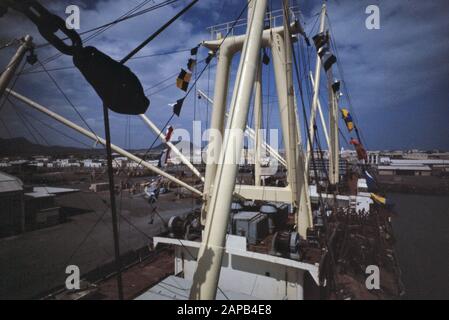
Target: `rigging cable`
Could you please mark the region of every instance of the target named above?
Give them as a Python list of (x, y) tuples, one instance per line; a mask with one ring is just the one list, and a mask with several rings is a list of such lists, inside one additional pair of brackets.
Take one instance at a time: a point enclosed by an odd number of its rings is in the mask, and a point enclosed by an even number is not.
[(122, 64), (124, 64), (132, 57), (138, 52), (142, 49), (153, 40), (161, 33), (180, 17), (194, 6), (199, 0), (193, 0), (190, 4), (185, 7), (179, 12), (152, 34), (144, 41), (134, 49), (126, 56), (119, 62)]
[[(100, 221), (104, 223), (106, 227), (110, 229), (110, 226), (105, 223), (103, 219), (107, 211), (111, 207), (98, 194), (94, 193), (105, 207), (105, 210), (94, 224), (81, 242), (77, 247), (72, 253), (68, 261), (65, 265), (67, 265), (76, 253), (83, 245), (90, 236), (97, 225)], [(42, 137), (46, 145), (51, 146), (48, 142), (39, 131), (38, 129), (31, 124), (30, 120), (25, 118), (22, 113), (24, 113), (30, 117), (31, 115), (25, 111), (21, 111), (15, 103), (8, 98), (8, 102), (12, 105), (14, 110), (17, 114), (37, 143), (38, 143), (37, 139), (28, 126), (27, 123)], [(93, 149), (92, 147), (74, 138), (69, 136), (55, 128), (38, 119), (39, 118), (31, 117), (36, 120), (51, 129), (54, 130), (67, 137), (89, 147)], [(148, 238), (150, 237), (124, 217), (120, 211), (120, 215), (126, 222)], [(92, 211), (96, 212), (91, 204), (88, 204)], [(86, 200), (88, 199), (84, 197), (83, 201), (89, 203), (91, 202)], [(109, 256), (111, 254), (102, 248)], [(120, 200), (120, 208), (122, 204)]]
[[(310, 106), (312, 103), (312, 95), (313, 89), (312, 89), (310, 80), (306, 77), (309, 75), (310, 65), (310, 60), (308, 60), (308, 55), (305, 51), (309, 52), (308, 46), (306, 50), (303, 41), (303, 39), (301, 39), (301, 45), (299, 45), (297, 41), (296, 45), (298, 49), (299, 61), (303, 60), (305, 62), (302, 64), (303, 68), (303, 72), (305, 77), (304, 80), (306, 84), (306, 88), (307, 96)], [(317, 144), (319, 155), (319, 159), (321, 162), (325, 175), (326, 180), (329, 181), (329, 175), (325, 163), (324, 159), (323, 150), (321, 146), (321, 141), (319, 136), (317, 123), (315, 118), (314, 128), (314, 132), (313, 141)], [(309, 127), (306, 121), (306, 135), (307, 135)], [(314, 153), (314, 148), (311, 148), (311, 152)], [(322, 191), (317, 191), (320, 192)]]
[[(67, 260), (64, 264), (64, 266), (65, 266), (69, 265), (72, 260), (72, 259), (78, 251), (84, 244), (90, 236), (98, 224), (102, 221), (108, 210), (106, 208), (101, 215), (95, 222), (91, 227), (82, 240), (72, 252)], [(110, 255), (110, 253), (107, 254)]]
[[(141, 3), (118, 18), (121, 18), (129, 15), (139, 9), (149, 1), (147, 0), (146, 0)], [(43, 60), (44, 64), (46, 64), (59, 58), (64, 55), (63, 54), (59, 52)], [(98, 34), (94, 34), (84, 39), (84, 42), (87, 42), (102, 33), (100, 32), (96, 33)], [(34, 70), (36, 66), (32, 66), (29, 68), (25, 71)], [(43, 47), (51, 44), (47, 43), (46, 44), (38, 46), (36, 47)], [(110, 27), (107, 27), (102, 30), (105, 31)], [(68, 38), (63, 39), (67, 41)]]
[(0, 116), (0, 124), (1, 122), (4, 127), (9, 138), (11, 139), (13, 138), (12, 134), (10, 130), (6, 124)]
[[(193, 120), (196, 121), (196, 119), (197, 113), (196, 115), (197, 109), (197, 101), (196, 97), (192, 100), (194, 100), (194, 111)], [(195, 66), (194, 70), (195, 74), (195, 78), (197, 78), (197, 69)], [(195, 82), (195, 94), (197, 91), (197, 85)]]
[(67, 95), (62, 89), (60, 86), (51, 74), (46, 68), (40, 61), (41, 60), (37, 60), (38, 62), (42, 67), (45, 72), (62, 95), (72, 108), (77, 114), (86, 126), (95, 136), (98, 142), (100, 139), (98, 136), (89, 125), (85, 119), (72, 102)]
[[(177, 71), (176, 73), (172, 74), (171, 75), (152, 86), (145, 89), (144, 92), (146, 92), (170, 80), (171, 80), (178, 75), (179, 72)], [(172, 85), (171, 83), (170, 85)]]
[[(309, 103), (309, 105), (312, 105), (312, 94), (313, 90), (310, 79), (308, 77), (310, 73), (311, 68), (310, 57), (310, 50), (307, 45), (304, 53), (304, 44), (302, 39), (300, 47), (298, 43), (297, 44), (298, 51), (300, 55), (299, 60), (304, 60), (303, 66), (304, 80), (306, 84), (306, 91)], [(323, 150), (321, 144), (321, 140), (319, 134), (317, 123), (317, 121), (315, 118), (314, 127), (314, 131), (313, 142), (316, 143), (318, 150), (319, 159), (318, 159), (321, 163), (324, 173), (324, 177), (326, 181), (330, 181), (327, 167), (326, 167)], [(317, 188), (317, 192), (321, 194), (321, 189)], [(311, 152), (314, 153), (315, 152), (314, 148), (311, 148)], [(309, 126), (308, 127), (308, 123), (306, 127), (306, 133)], [(315, 26), (317, 21), (315, 20)], [(317, 182), (316, 182), (318, 187), (318, 180)], [(322, 92), (319, 93), (322, 95)]]
[[(39, 141), (38, 140), (30, 128), (29, 123), (28, 124), (20, 113), (16, 110), (17, 109), (12, 107), (13, 111), (14, 111), (18, 118), (22, 123), (26, 130), (30, 135), (33, 139), (37, 145), (39, 145)], [(9, 99), (8, 102), (10, 102)]]
[[(14, 80), (11, 86), (10, 85), (10, 90), (13, 90), (16, 85), (19, 78), (21, 76), (26, 63), (27, 62), (23, 62), (21, 67)], [(4, 96), (3, 100), (0, 105), (0, 112), (1, 112), (4, 106), (10, 95), (10, 91), (8, 91)]]
[[(51, 80), (58, 90), (69, 104), (82, 121), (90, 131), (96, 138), (96, 142), (100, 141), (101, 139), (100, 138), (91, 127), (83, 116), (79, 111), (74, 104), (70, 99), (67, 94), (66, 94), (58, 83), (48, 70), (46, 69), (45, 65), (40, 62), (40, 60), (37, 60), (38, 62), (42, 67), (45, 72)], [(113, 159), (117, 165), (117, 160)], [(106, 148), (106, 146), (103, 147)]]
[[(209, 99), (206, 99), (206, 129), (209, 128)], [(207, 88), (208, 98), (210, 95), (210, 66), (209, 64), (208, 77), (208, 84)]]
[[(146, 55), (136, 56), (130, 59), (130, 60), (134, 60), (153, 57), (162, 56), (179, 53), (183, 52), (190, 51), (190, 49), (180, 49), (178, 50), (169, 51), (151, 54)], [(76, 67), (72, 65), (73, 66), (63, 66), (49, 69), (47, 67), (47, 71), (59, 71), (71, 69), (76, 69)], [(22, 73), (22, 75), (26, 75), (40, 73), (46, 72), (43, 70), (34, 70), (32, 71), (26, 71)]]
[(347, 146), (351, 146), (350, 145), (347, 139), (344, 135), (340, 127), (339, 128), (339, 133), (342, 138), (347, 145)]
[[(173, 87), (173, 84), (171, 83), (167, 85), (166, 85), (161, 88), (160, 88), (157, 90), (148, 94), (147, 93), (147, 97), (153, 96), (156, 95), (156, 94), (166, 90)], [(172, 76), (171, 78), (173, 78)]]
[[(114, 25), (119, 23), (139, 16), (149, 12), (153, 11), (162, 7), (174, 3), (180, 0), (167, 0), (148, 8), (138, 11), (141, 8), (153, 0), (147, 0), (142, 2), (138, 5), (126, 13), (115, 20), (79, 33), (79, 35), (84, 35), (96, 31), (100, 31), (104, 32), (106, 28), (108, 28)], [(37, 49), (51, 45), (47, 42), (48, 43), (41, 44), (36, 46)], [(61, 40), (66, 40), (69, 38), (64, 38)]]
[[(175, 115), (174, 111), (172, 114), (167, 121), (163, 127), (160, 131), (160, 132), (155, 138), (150, 146), (145, 153), (138, 165), (139, 167), (145, 158), (152, 149), (154, 145), (173, 118)], [(233, 23), (227, 32), (227, 33), (218, 47), (216, 51), (218, 51), (233, 29), (238, 21), (241, 17), (252, 0), (249, 0), (245, 5), (244, 7), (237, 18)], [(208, 64), (206, 60), (206, 64), (205, 66), (201, 71), (198, 76), (185, 94), (183, 99), (185, 99), (190, 93), (207, 68), (211, 61), (210, 60)], [(212, 58), (216, 56), (216, 54), (215, 53), (212, 57)]]
[[(105, 25), (91, 29), (81, 33), (82, 34), (89, 33), (96, 30), (101, 29), (95, 33), (83, 39), (83, 42), (88, 42), (118, 23), (124, 21), (123, 19), (131, 16), (135, 17), (139, 15), (136, 11), (148, 4), (150, 0), (145, 0), (135, 7), (124, 14), (114, 21)], [(140, 14), (149, 12), (160, 8), (167, 5), (171, 4), (173, 0), (169, 0), (143, 10), (141, 11), (146, 11)], [(43, 63), (46, 64), (57, 59), (64, 54), (58, 53), (54, 55), (47, 58), (43, 60)], [(49, 45), (48, 43), (37, 47), (41, 47)], [(34, 69), (33, 67), (29, 67), (26, 71)]]
[[(292, 53), (295, 69), (296, 78), (299, 88), (303, 115), (305, 123), (307, 128), (309, 127), (304, 99), (302, 84), (300, 76), (300, 72), (297, 60), (295, 53), (295, 49), (293, 43), (294, 42), (290, 42)], [(309, 144), (311, 151), (311, 156), (314, 174), (317, 185), (317, 191), (319, 195), (319, 200), (322, 205), (323, 203), (322, 194), (319, 192), (318, 183), (319, 179), (318, 178), (317, 167), (313, 150), (313, 143), (311, 135), (310, 137), (310, 132), (306, 131), (307, 133), (307, 140)], [(290, 23), (288, 18), (288, 14), (287, 9), (284, 2), (284, 19), (287, 19), (287, 25), (291, 24)], [(309, 179), (309, 176), (304, 178)]]
[[(178, 75), (179, 72), (177, 71), (176, 73), (172, 74), (168, 77), (164, 79), (156, 84), (144, 90), (145, 92), (159, 86), (160, 85), (170, 80), (171, 80)], [(170, 84), (160, 88), (154, 92), (148, 94), (147, 97), (148, 97), (155, 94), (165, 90), (173, 86)], [(209, 72), (210, 71), (211, 63), (208, 64), (210, 65), (206, 65), (205, 68), (209, 68)], [(203, 59), (199, 61), (198, 64), (203, 62), (208, 59)], [(192, 87), (196, 87), (196, 80), (192, 86)], [(197, 76), (198, 79), (201, 76)], [(186, 98), (187, 96), (189, 94), (186, 94)], [(197, 74), (196, 72), (195, 75)]]
[[(38, 129), (32, 125), (31, 121), (25, 117), (23, 115), (23, 111), (20, 110), (17, 105), (12, 102), (12, 101), (8, 99), (8, 101), (13, 108), (17, 115), (24, 124), (27, 129), (31, 135), (32, 135), (38, 145), (39, 143), (37, 139), (30, 128), (30, 127), (39, 134), (39, 135), (43, 140), (47, 147), (51, 147), (47, 139), (45, 139)], [(84, 197), (83, 201), (87, 203), (91, 210), (95, 212), (94, 208), (87, 199), (87, 198)], [(110, 229), (110, 227), (104, 223), (104, 221), (100, 218), (106, 226)], [(47, 193), (49, 193), (48, 189), (44, 186), (44, 189), (45, 187)], [(105, 252), (109, 255), (109, 252), (108, 252), (102, 248)], [(38, 120), (34, 118), (33, 116), (33, 120)], [(103, 202), (104, 200), (100, 198)]]
[[(22, 113), (28, 116), (28, 118), (32, 118), (33, 120), (38, 122), (43, 126), (47, 127), (47, 128), (52, 130), (61, 135), (73, 141), (90, 149), (91, 147), (93, 150), (92, 146), (84, 142), (69, 135), (58, 129), (57, 129), (53, 126), (52, 126), (38, 118), (33, 116), (27, 112), (23, 110), (22, 109)], [(11, 103), (12, 103), (12, 101), (8, 101)]]
[[(140, 166), (145, 159), (145, 158), (151, 151), (154, 145), (157, 141), (175, 115), (175, 113), (172, 113), (172, 114), (167, 121), (160, 131), (160, 132), (155, 138), (149, 148), (147, 149), (142, 158), (138, 163), (136, 167), (134, 168), (136, 169)], [(200, 78), (203, 73), (210, 63), (203, 68), (201, 72), (195, 80), (193, 84), (185, 95), (183, 99), (185, 99), (196, 85), (197, 82)], [(152, 93), (147, 95), (148, 96), (153, 95), (157, 93), (172, 87), (172, 84), (169, 85), (164, 87)], [(173, 78), (173, 75), (168, 78), (164, 80), (152, 87), (145, 90), (147, 90), (153, 88), (164, 82)], [(206, 60), (207, 59), (202, 60), (198, 62), (200, 63)], [(178, 73), (174, 74), (177, 75)]]
[[(345, 80), (345, 76), (342, 64), (338, 58), (337, 60), (337, 65), (342, 82), (345, 85), (343, 86), (346, 96), (350, 111), (355, 120), (358, 125), (359, 121), (353, 107), (351, 96), (349, 92), (348, 86), (346, 81)], [(338, 46), (337, 46), (335, 37), (329, 16), (326, 14), (327, 19), (331, 33), (332, 37), (331, 38), (331, 44), (335, 52), (337, 57), (339, 57)], [(364, 138), (363, 133), (358, 131), (360, 130), (358, 128), (355, 124), (355, 131), (360, 142), (366, 147), (367, 147), (366, 143), (366, 139)], [(363, 137), (363, 142), (362, 140)]]

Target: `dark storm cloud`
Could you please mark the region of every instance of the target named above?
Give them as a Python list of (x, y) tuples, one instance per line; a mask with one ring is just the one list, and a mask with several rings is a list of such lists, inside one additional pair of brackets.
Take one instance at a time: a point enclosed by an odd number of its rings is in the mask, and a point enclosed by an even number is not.
[[(449, 130), (446, 122), (449, 117), (448, 107), (449, 95), (447, 88), (449, 69), (449, 37), (445, 30), (449, 30), (448, 1), (337, 1), (329, 3), (329, 16), (339, 50), (339, 58), (343, 66), (346, 80), (350, 89), (352, 100), (369, 146), (373, 148), (449, 148)], [(379, 5), (381, 30), (369, 30), (365, 28), (365, 8), (371, 4)], [(347, 103), (343, 96), (342, 104)], [(314, 11), (320, 10), (315, 6)]]
[[(330, 23), (336, 38), (339, 56), (359, 123), (370, 149), (403, 148), (449, 148), (449, 127), (445, 124), (449, 116), (448, 108), (449, 94), (447, 88), (449, 69), (449, 41), (447, 33), (449, 26), (448, 1), (407, 1), (403, 0), (375, 1), (346, 1), (328, 1)], [(167, 30), (139, 54), (147, 54), (189, 48), (209, 37), (206, 26), (231, 20), (241, 11), (241, 1), (200, 1), (200, 5)], [(178, 11), (179, 7), (170, 7), (115, 26), (94, 40), (92, 44), (117, 59), (121, 58), (159, 26)], [(52, 73), (94, 130), (102, 134), (102, 118), (99, 99), (77, 70), (65, 70)], [(99, 1), (45, 1), (55, 13), (63, 16), (66, 4), (78, 4), (82, 8), (81, 25), (82, 31), (113, 20), (141, 1), (117, 0)], [(23, 75), (17, 85), (17, 90), (63, 114), (78, 123), (82, 122), (44, 74)], [(135, 60), (128, 64), (139, 77), (146, 89), (178, 71), (187, 62), (188, 52), (174, 55)], [(35, 38), (36, 44), (44, 42), (32, 24), (17, 13), (10, 13), (0, 20), (0, 44), (30, 32)], [(152, 101), (148, 114), (158, 125), (163, 125), (170, 114), (170, 109), (167, 104), (182, 96), (174, 86), (150, 97)], [(134, 119), (132, 123), (133, 146), (147, 147), (153, 139), (152, 135), (141, 123), (139, 119)], [(365, 7), (375, 3), (380, 7), (381, 21), (381, 30), (366, 30), (365, 25)], [(123, 145), (126, 117), (114, 114), (112, 118), (113, 141)], [(191, 95), (185, 105), (181, 118), (174, 121), (175, 127), (190, 128), (193, 117), (193, 99)], [(320, 7), (319, 1), (299, 1), (307, 23), (312, 24)], [(6, 118), (17, 135), (26, 134), (21, 124), (11, 111), (3, 110), (1, 116)], [(202, 89), (213, 88), (214, 69), (204, 75), (199, 84)], [(72, 65), (69, 57), (62, 57), (48, 64), (48, 68)], [(5, 66), (12, 53), (13, 49), (0, 50), (0, 66)], [(55, 50), (49, 47), (38, 50), (39, 57), (43, 59), (54, 54)], [(198, 101), (196, 117), (205, 120), (205, 105)], [(42, 128), (51, 138), (51, 143), (59, 143), (55, 134)], [(347, 97), (342, 97), (342, 106), (347, 103)], [(0, 135), (6, 135), (0, 124)], [(202, 48), (201, 56), (208, 53)], [(149, 92), (154, 92), (163, 85)]]
[[(180, 10), (176, 7), (166, 7), (157, 11), (157, 14), (151, 13), (115, 26), (88, 44), (92, 44), (116, 59), (122, 58), (170, 17)], [(101, 102), (93, 90), (86, 82), (76, 69), (57, 71), (52, 73), (64, 91), (74, 103), (93, 129), (102, 135), (102, 113), (100, 108)], [(16, 86), (17, 90), (76, 122), (82, 124), (80, 119), (50, 81), (45, 73), (22, 75)], [(186, 16), (168, 29), (149, 46), (142, 50), (138, 55), (145, 55), (193, 47), (206, 37), (203, 29), (193, 32), (194, 17)], [(175, 72), (187, 62), (188, 52), (166, 56), (161, 56), (148, 59), (131, 60), (128, 65), (140, 78), (144, 88), (150, 87)], [(82, 9), (81, 20), (81, 31), (92, 28), (115, 19), (142, 1), (121, 0), (123, 1), (97, 1), (94, 7)], [(35, 26), (18, 14), (9, 14), (0, 21), (0, 32), (2, 37), (8, 40), (21, 37), (25, 34), (31, 34), (37, 44), (45, 43), (36, 30)], [(164, 91), (164, 95), (151, 96), (152, 101), (149, 113), (154, 121), (159, 124), (165, 122), (170, 111), (168, 103), (173, 102), (173, 98), (181, 96), (173, 84), (173, 89)], [(137, 138), (132, 142), (140, 147), (148, 146), (153, 136), (138, 118), (133, 123), (133, 136)], [(111, 114), (111, 122), (114, 142), (122, 144), (125, 128), (126, 116)], [(18, 135), (27, 133), (11, 109), (7, 106), (2, 115)], [(70, 66), (72, 65), (70, 57), (63, 56), (45, 66), (49, 69)], [(63, 17), (66, 5), (73, 3), (83, 5), (78, 1), (59, 1), (52, 11)], [(57, 53), (51, 46), (36, 50), (41, 60)], [(1, 52), (0, 59), (1, 66), (5, 66), (15, 49), (9, 49)], [(59, 143), (53, 132), (40, 128), (49, 134), (51, 143)], [(202, 5), (196, 12), (208, 12), (208, 6)], [(48, 122), (55, 122), (47, 119)]]

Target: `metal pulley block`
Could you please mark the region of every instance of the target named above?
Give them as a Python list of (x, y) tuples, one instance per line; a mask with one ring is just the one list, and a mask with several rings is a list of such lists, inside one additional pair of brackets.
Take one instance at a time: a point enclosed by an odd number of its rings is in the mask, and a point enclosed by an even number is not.
[[(81, 72), (86, 79), (93, 87), (102, 100), (104, 105), (110, 109), (118, 113), (135, 115), (145, 113), (149, 105), (149, 101), (145, 96), (142, 86), (138, 78), (130, 69), (93, 47), (87, 47), (83, 48), (83, 43), (79, 35), (75, 30), (67, 28), (65, 22), (62, 18), (51, 13), (38, 2), (34, 0), (1, 0), (0, 7), (0, 16), (5, 13), (10, 6), (13, 9), (21, 12), (29, 18), (37, 27), (40, 33), (46, 40), (63, 54), (73, 56), (73, 60), (75, 65)], [(29, 59), (30, 63), (37, 62), (35, 56), (31, 55)], [(64, 34), (67, 38), (58, 38), (58, 33)], [(67, 44), (64, 40), (69, 40), (72, 44)]]
[[(30, 19), (37, 27), (43, 38), (44, 38), (57, 49), (64, 54), (73, 56), (78, 50), (82, 48), (82, 41), (79, 35), (75, 30), (67, 28), (64, 20), (60, 17), (51, 13), (37, 1), (31, 0), (5, 0), (3, 5), (4, 9), (4, 13), (6, 13), (8, 6), (22, 13)], [(68, 38), (64, 39), (59, 38), (57, 34), (59, 32), (63, 34)], [(71, 45), (64, 43), (67, 39), (71, 41)], [(3, 12), (0, 9), (0, 14)]]
[(91, 84), (106, 106), (117, 113), (136, 115), (145, 113), (150, 103), (149, 99), (145, 96), (143, 88), (137, 76), (127, 67), (93, 47), (84, 47), (72, 57), (75, 65), (81, 72), (88, 82)]
[(298, 233), (294, 231), (290, 232), (291, 231), (278, 231), (274, 236), (272, 240), (272, 254), (291, 258), (292, 259), (300, 259), (300, 237)]

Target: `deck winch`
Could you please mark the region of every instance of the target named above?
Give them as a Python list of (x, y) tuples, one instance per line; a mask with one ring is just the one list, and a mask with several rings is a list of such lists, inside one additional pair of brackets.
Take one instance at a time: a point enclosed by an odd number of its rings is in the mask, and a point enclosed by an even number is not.
[(168, 222), (168, 226), (170, 237), (175, 238), (180, 238), (188, 240), (192, 240), (200, 236), (201, 234), (200, 213), (197, 211), (195, 211), (190, 213), (184, 218), (180, 216), (172, 216)]
[(273, 254), (294, 259), (300, 259), (300, 236), (297, 232), (293, 231), (278, 231), (274, 236), (272, 242), (272, 248)]

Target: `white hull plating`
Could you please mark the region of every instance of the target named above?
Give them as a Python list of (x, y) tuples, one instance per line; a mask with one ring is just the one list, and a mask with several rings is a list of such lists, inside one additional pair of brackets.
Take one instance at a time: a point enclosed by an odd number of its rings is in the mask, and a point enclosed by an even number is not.
[[(318, 287), (318, 265), (310, 264), (266, 254), (247, 251), (247, 241), (245, 237), (227, 235), (226, 249), (223, 255), (217, 295), (218, 300), (223, 293), (230, 299), (293, 300), (302, 300), (304, 296), (304, 275), (309, 272)], [(188, 294), (197, 265), (197, 254), (201, 243), (197, 242), (170, 238), (154, 237), (154, 244), (169, 244), (175, 246), (175, 275), (162, 281), (137, 298), (138, 300), (181, 299), (188, 299)], [(170, 290), (166, 290), (169, 286)]]

